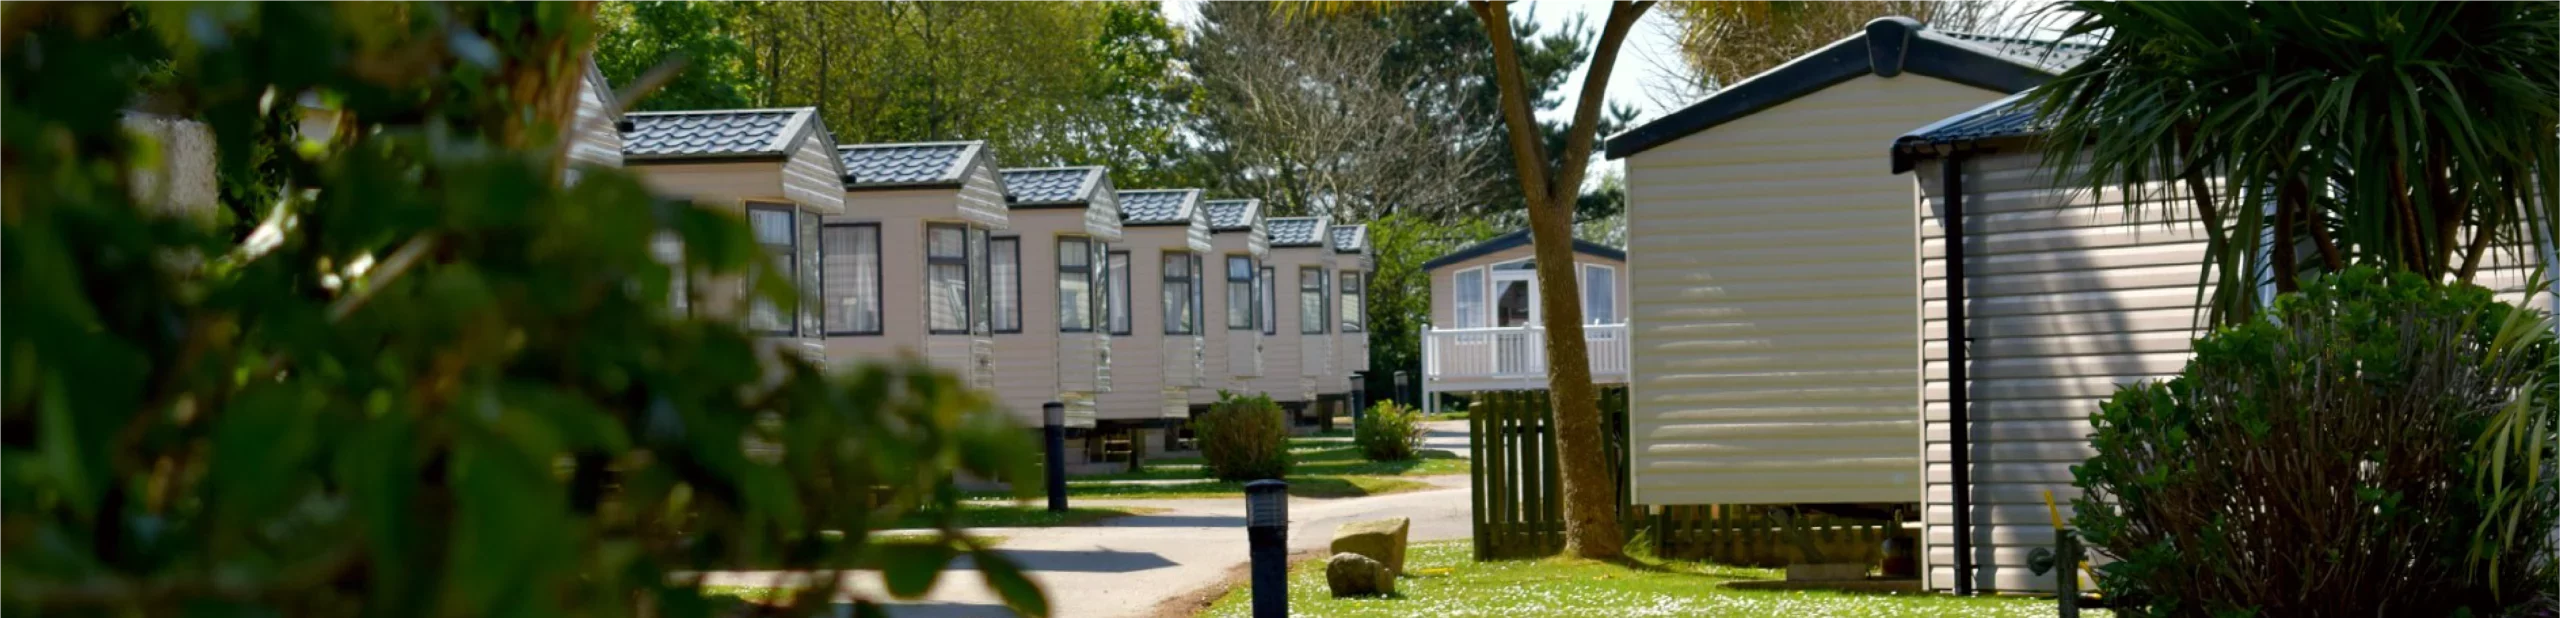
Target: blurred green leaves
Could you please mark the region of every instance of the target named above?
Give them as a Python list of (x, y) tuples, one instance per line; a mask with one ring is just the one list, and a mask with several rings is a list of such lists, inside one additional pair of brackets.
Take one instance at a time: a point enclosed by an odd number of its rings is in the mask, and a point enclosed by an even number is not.
[[(746, 275), (755, 251), (743, 222), (722, 210), (659, 200), (623, 170), (585, 169), (565, 188), (554, 158), (590, 29), (585, 4), (12, 4), (0, 24), (0, 148), (0, 355), (0, 613), (47, 615), (691, 616), (715, 613), (686, 574), (725, 569), (809, 570), (829, 587), (782, 613), (830, 613), (835, 571), (873, 566), (872, 522), (953, 511), (950, 478), (1028, 476), (1026, 437), (950, 377), (911, 363), (822, 368), (733, 322), (676, 313), (666, 302), (677, 276), (791, 295), (788, 281)], [(131, 197), (136, 158), (168, 155), (119, 124), (131, 108), (200, 122), (215, 136), (225, 184), (221, 218), (178, 215)], [(943, 560), (897, 568), (900, 582), (924, 581), (965, 552), (1012, 606), (1039, 615), (1046, 603), (1001, 557), (946, 534)], [(311, 142), (291, 133), (304, 94), (339, 114), (334, 140)], [(653, 258), (650, 241), (664, 233), (685, 241), (682, 272)]]

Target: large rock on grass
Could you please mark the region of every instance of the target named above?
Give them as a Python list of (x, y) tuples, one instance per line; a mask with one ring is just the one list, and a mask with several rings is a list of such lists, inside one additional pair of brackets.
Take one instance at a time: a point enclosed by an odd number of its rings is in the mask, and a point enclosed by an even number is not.
[(1327, 561), (1326, 578), (1330, 592), (1334, 598), (1387, 595), (1394, 593), (1395, 574), (1383, 564), (1363, 555), (1352, 553), (1337, 553)]
[(1410, 525), (1408, 518), (1389, 518), (1376, 520), (1349, 522), (1338, 527), (1329, 549), (1335, 553), (1350, 553), (1365, 556), (1384, 565), (1391, 575), (1403, 573)]

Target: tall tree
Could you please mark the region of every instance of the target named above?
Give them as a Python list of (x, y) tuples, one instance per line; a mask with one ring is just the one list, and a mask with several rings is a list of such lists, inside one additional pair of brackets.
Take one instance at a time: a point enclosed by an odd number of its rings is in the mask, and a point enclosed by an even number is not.
[(1985, 1), (1867, 0), (1821, 1), (1787, 0), (1672, 2), (1663, 8), (1668, 28), (1677, 40), (1678, 54), (1688, 77), (1674, 92), (1652, 94), (1686, 101), (1708, 94), (1801, 56), (1858, 31), (1867, 22), (1881, 17), (1902, 16), (1914, 18), (1934, 29), (1976, 31), (1987, 25), (1998, 7)]
[(749, 78), (750, 50), (741, 39), (743, 18), (738, 5), (725, 3), (651, 0), (603, 3), (598, 7), (597, 26), (605, 34), (596, 40), (595, 59), (603, 73), (617, 85), (630, 82), (666, 61), (683, 61), (683, 70), (634, 106), (641, 110), (675, 110), (740, 108), (754, 105), (758, 83)]
[[(1110, 165), (1120, 185), (1143, 186), (1193, 174), (1178, 127), (1194, 90), (1179, 62), (1181, 38), (1152, 3), (1123, 2), (925, 3), (616, 3), (607, 3), (601, 54), (609, 80), (630, 80), (675, 52), (688, 58), (687, 70), (667, 86), (682, 96), (650, 104), (653, 109), (722, 108), (756, 106), (815, 106), (830, 129), (845, 143), (985, 139), (1005, 166), (1096, 163)], [(736, 90), (734, 98), (695, 97), (691, 92)]]
[(1463, 115), (1433, 114), (1407, 96), (1417, 78), (1412, 72), (1385, 64), (1392, 34), (1363, 20), (1346, 17), (1298, 18), (1284, 14), (1286, 7), (1260, 3), (1214, 3), (1203, 6), (1190, 65), (1201, 78), (1205, 98), (1198, 130), (1221, 192), (1264, 199), (1278, 215), (1328, 215), (1340, 221), (1359, 221), (1397, 212), (1471, 209), (1491, 193), (1483, 170), (1492, 162), (1493, 144), (1455, 138), (1475, 132)]
[[(1565, 283), (1574, 281), (1574, 215), (1608, 98), (1608, 78), (1618, 64), (1618, 50), (1637, 21), (1657, 0), (1610, 0), (1595, 48), (1561, 150), (1548, 143), (1536, 117), (1536, 94), (1521, 67), (1521, 50), (1510, 26), (1509, 0), (1466, 0), (1491, 42), (1495, 82), (1504, 94), (1499, 106), (1528, 224), (1540, 280)], [(1621, 555), (1627, 540), (1618, 527), (1618, 486), (1611, 479), (1589, 353), (1582, 335), (1582, 304), (1572, 285), (1539, 286), (1539, 306), (1546, 316), (1546, 383), (1556, 406), (1556, 454), (1564, 482), (1564, 554), (1609, 560)], [(1339, 15), (1397, 8), (1424, 0), (1271, 0), (1298, 15)], [(1729, 0), (1712, 4), (1727, 10), (1775, 10), (1771, 0)]]
[(1183, 62), (1188, 43), (1183, 33), (1166, 20), (1157, 2), (1112, 2), (1099, 4), (1100, 30), (1090, 45), (1080, 96), (1064, 104), (1065, 122), (1042, 123), (1037, 143), (1046, 150), (1020, 154), (1065, 163), (1093, 163), (1109, 165), (1116, 186), (1133, 187), (1205, 186), (1206, 167), (1194, 155), (1185, 134), (1186, 120), (1196, 112), (1199, 86)]

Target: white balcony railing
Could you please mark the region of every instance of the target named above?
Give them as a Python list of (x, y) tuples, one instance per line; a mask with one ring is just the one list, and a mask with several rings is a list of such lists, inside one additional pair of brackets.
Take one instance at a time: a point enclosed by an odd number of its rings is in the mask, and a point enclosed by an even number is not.
[[(1517, 327), (1452, 329), (1426, 329), (1423, 334), (1424, 371), (1428, 390), (1462, 390), (1476, 385), (1544, 381), (1547, 376), (1546, 350), (1544, 346), (1545, 328), (1534, 326)], [(1584, 325), (1583, 329), (1593, 377), (1599, 383), (1625, 383), (1629, 367), (1629, 331), (1625, 323)]]

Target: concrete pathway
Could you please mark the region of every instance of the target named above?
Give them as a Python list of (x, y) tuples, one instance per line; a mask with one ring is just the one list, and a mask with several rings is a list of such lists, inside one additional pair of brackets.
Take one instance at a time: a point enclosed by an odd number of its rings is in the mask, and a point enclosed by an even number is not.
[[(1055, 616), (1069, 618), (1150, 616), (1159, 603), (1221, 581), (1231, 569), (1248, 561), (1242, 499), (1117, 499), (1079, 500), (1077, 506), (1139, 506), (1168, 509), (1158, 513), (1115, 518), (1087, 526), (1051, 528), (983, 528), (976, 531), (1005, 539), (998, 550), (1020, 563), (1047, 593)], [(1432, 489), (1373, 497), (1329, 499), (1291, 498), (1289, 544), (1292, 551), (1324, 549), (1337, 526), (1348, 521), (1393, 517), (1411, 518), (1410, 542), (1468, 538), (1470, 501), (1467, 475), (1416, 477), (1433, 485)], [(893, 607), (891, 614), (898, 617), (1008, 616), (977, 571), (961, 568), (946, 573), (926, 599)], [(1467, 455), (1466, 424), (1462, 421), (1431, 423), (1425, 447)], [(780, 573), (732, 572), (706, 575), (707, 585), (768, 586), (788, 579)], [(848, 574), (847, 586), (870, 598), (886, 598), (877, 573)]]

